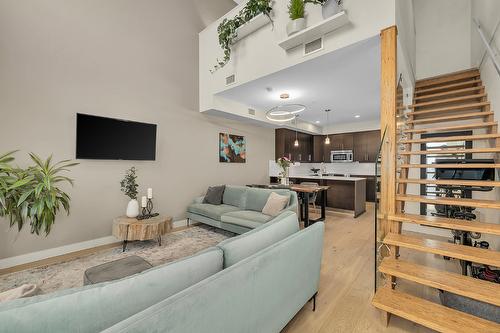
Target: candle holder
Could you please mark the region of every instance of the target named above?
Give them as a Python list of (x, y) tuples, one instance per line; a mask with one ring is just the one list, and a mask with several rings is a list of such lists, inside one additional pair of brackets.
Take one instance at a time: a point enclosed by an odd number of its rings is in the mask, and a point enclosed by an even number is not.
[(149, 216), (151, 216), (151, 215), (153, 208), (153, 203), (151, 198), (148, 198), (147, 205), (147, 211)]

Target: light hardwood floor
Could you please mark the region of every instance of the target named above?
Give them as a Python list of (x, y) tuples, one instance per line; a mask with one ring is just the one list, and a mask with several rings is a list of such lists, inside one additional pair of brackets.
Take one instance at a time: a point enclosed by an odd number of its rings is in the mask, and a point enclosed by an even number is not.
[[(306, 304), (282, 332), (286, 333), (341, 332), (430, 332), (434, 331), (392, 315), (388, 328), (382, 324), (381, 313), (370, 304), (374, 291), (374, 209), (371, 205), (365, 214), (355, 219), (348, 215), (340, 213), (329, 213), (325, 225), (324, 245), (320, 285), (316, 311), (312, 312), (312, 303)], [(431, 262), (434, 267), (447, 270), (456, 271), (457, 263), (453, 261), (446, 261), (437, 256), (410, 252), (401, 249), (401, 259), (421, 263), (427, 263)], [(436, 290), (400, 280), (397, 287), (418, 296), (438, 302), (438, 296)]]

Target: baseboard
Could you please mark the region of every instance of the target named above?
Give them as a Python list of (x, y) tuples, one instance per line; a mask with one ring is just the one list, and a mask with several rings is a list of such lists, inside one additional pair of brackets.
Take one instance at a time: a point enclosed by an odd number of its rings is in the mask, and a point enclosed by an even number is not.
[[(40, 251), (29, 253), (17, 256), (0, 259), (0, 275), (9, 273), (13, 271), (18, 271), (26, 268), (27, 266), (32, 267), (40, 266), (62, 261), (64, 256), (73, 257), (80, 255), (86, 254), (86, 251), (90, 253), (96, 250), (120, 245), (121, 241), (113, 236), (107, 236), (100, 238), (86, 241)], [(173, 229), (180, 228), (187, 226), (187, 219), (173, 221)]]
[(49, 249), (12, 257), (0, 259), (0, 271), (9, 268), (26, 264), (40, 261), (55, 257), (57, 257), (71, 253), (85, 250), (119, 242), (119, 240), (112, 236), (109, 236), (96, 239), (67, 245)]

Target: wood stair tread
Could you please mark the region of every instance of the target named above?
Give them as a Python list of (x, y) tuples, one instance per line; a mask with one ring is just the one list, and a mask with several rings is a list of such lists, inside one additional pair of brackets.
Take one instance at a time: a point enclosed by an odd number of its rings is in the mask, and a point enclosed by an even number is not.
[(492, 148), (481, 148), (459, 149), (443, 149), (429, 150), (407, 151), (400, 151), (398, 155), (426, 155), (449, 154), (456, 154), (479, 153), (500, 153), (500, 147), (494, 147)]
[(464, 220), (431, 216), (427, 216), (403, 213), (399, 213), (397, 214), (388, 216), (388, 219), (394, 221), (405, 222), (419, 224), (434, 227), (444, 228), (454, 230), (458, 230), (484, 233), (494, 235), (500, 235), (500, 224), (496, 224)]
[(415, 90), (414, 95), (415, 96), (421, 96), (430, 93), (436, 93), (436, 91), (448, 90), (451, 91), (460, 88), (466, 87), (471, 85), (475, 86), (476, 85), (482, 85), (482, 80), (480, 79), (477, 79), (473, 80), (445, 85), (423, 89), (417, 90)]
[(413, 133), (417, 134), (421, 133), (438, 132), (446, 131), (463, 130), (478, 128), (483, 128), (490, 127), (498, 125), (498, 123), (494, 121), (495, 122), (486, 122), (470, 124), (458, 125), (452, 126), (430, 127), (424, 128), (420, 128), (414, 129), (416, 128), (408, 129), (403, 129), (402, 132), (407, 133)]
[(500, 168), (500, 164), (485, 164), (481, 163), (467, 164), (463, 163), (451, 164), (446, 164), (442, 163), (444, 164), (404, 164), (400, 165), (400, 168), (435, 168), (444, 169), (442, 168), (450, 169), (448, 168), (457, 169), (464, 169), (487, 168)]
[(469, 135), (454, 136), (442, 137), (438, 137), (419, 139), (401, 140), (398, 142), (404, 144), (413, 143), (418, 143), (441, 142), (463, 141), (484, 140), (500, 138), (500, 133), (491, 134)]
[(500, 201), (496, 200), (473, 199), (467, 198), (454, 198), (448, 197), (430, 196), (426, 196), (406, 194), (399, 194), (395, 197), (397, 201), (410, 202), (416, 202), (432, 204), (453, 205), (482, 208), (500, 209)]
[(413, 236), (392, 233), (388, 233), (383, 241), (384, 244), (402, 247), (415, 250), (449, 257), (498, 267), (500, 267), (500, 252), (487, 249), (478, 248), (470, 246), (461, 245)]
[(475, 78), (480, 76), (480, 71), (476, 68), (444, 74), (415, 81), (415, 88), (418, 89), (426, 87), (444, 84), (450, 82)]
[(372, 305), (379, 309), (393, 314), (424, 326), (441, 332), (450, 333), (454, 332), (459, 333), (471, 333), (498, 332), (500, 329), (500, 324), (490, 321), (431, 302), (387, 287), (382, 287), (377, 290), (375, 295), (372, 300)]
[(385, 258), (379, 267), (380, 272), (434, 288), (439, 289), (498, 306), (500, 306), (500, 284), (495, 283), (437, 269), (391, 258)]
[(496, 187), (500, 187), (500, 181), (491, 181), (469, 180), (457, 180), (449, 179), (451, 180), (441, 179), (418, 179), (407, 178), (403, 179), (397, 179), (397, 183), (418, 184), (425, 184), (448, 185), (461, 185), (465, 186)]
[(446, 112), (444, 113), (463, 111), (467, 111), (476, 109), (491, 105), (490, 104), (490, 102), (477, 102), (479, 103), (460, 104), (462, 105), (449, 106), (440, 108), (428, 109), (421, 111), (415, 111), (407, 113), (409, 116), (414, 117), (423, 115), (427, 115), (435, 113), (439, 113)]
[(409, 124), (420, 124), (433, 123), (453, 121), (460, 120), (464, 120), (474, 118), (480, 118), (494, 115), (494, 113), (490, 111), (483, 111), (479, 112), (475, 112), (460, 114), (443, 116), (433, 117), (422, 119), (412, 120), (408, 120), (404, 123)]
[(472, 100), (485, 97), (488, 95), (485, 93), (479, 93), (481, 94), (476, 94), (464, 96), (454, 97), (453, 98), (441, 99), (425, 102), (410, 105), (409, 108), (413, 108), (412, 109), (425, 107), (437, 105), (449, 103), (454, 103), (464, 101)]
[(481, 85), (482, 86), (476, 86), (472, 87), (453, 90), (449, 90), (444, 92), (437, 93), (425, 95), (415, 96), (414, 99), (415, 100), (429, 99), (442, 97), (445, 96), (458, 94), (471, 92), (480, 90), (485, 88), (485, 87)]

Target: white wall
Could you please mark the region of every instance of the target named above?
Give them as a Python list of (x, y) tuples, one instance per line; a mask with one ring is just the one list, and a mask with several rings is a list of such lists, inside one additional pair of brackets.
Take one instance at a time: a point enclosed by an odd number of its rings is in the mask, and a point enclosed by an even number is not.
[[(474, 0), (472, 3), (472, 18), (478, 19), (488, 39), (493, 35), (493, 31), (500, 20), (500, 1), (494, 0)], [(493, 109), (496, 113), (496, 119), (499, 119), (498, 115), (500, 111), (500, 76), (496, 71), (489, 55), (487, 53), (480, 69), (483, 82), (486, 86), (488, 94), (488, 98), (491, 103)], [(485, 47), (474, 24), (471, 27), (472, 30), (471, 51), (472, 62), (474, 66), (479, 66), (483, 55), (485, 51)], [(497, 31), (491, 44), (492, 48), (497, 52), (496, 60), (500, 64), (500, 33), (497, 27)]]
[(416, 78), (420, 79), (461, 70), (471, 68), (471, 0), (416, 0), (414, 5), (416, 32)]
[[(0, 153), (19, 148), (18, 163), (26, 166), (28, 152), (35, 152), (45, 157), (52, 153), (57, 160), (75, 157), (75, 113), (82, 112), (158, 124), (157, 161), (151, 162), (81, 160), (71, 173), (76, 187), (67, 189), (72, 198), (71, 216), (59, 215), (52, 232), (48, 237), (29, 235), (29, 226), (20, 233), (9, 227), (5, 219), (0, 219), (0, 259), (111, 235), (112, 218), (124, 214), (127, 198), (120, 192), (119, 183), (126, 169), (133, 165), (137, 166), (141, 193), (148, 187), (154, 187), (155, 205), (160, 213), (172, 215), (175, 220), (184, 218), (185, 209), (194, 197), (203, 193), (210, 184), (227, 183), (242, 184), (263, 182), (268, 179), (268, 161), (274, 158), (274, 130), (245, 124), (198, 113), (198, 33), (211, 18), (209, 12), (219, 16), (229, 8), (225, 1), (214, 1), (201, 12), (195, 1), (74, 0), (70, 1), (5, 0), (0, 2)], [(226, 131), (247, 136), (248, 156), (246, 164), (219, 164), (218, 159), (218, 131)]]
[[(492, 0), (472, 0), (472, 18), (478, 19), (488, 39), (493, 35), (493, 31), (500, 20), (500, 1)], [(500, 76), (497, 72), (489, 55), (486, 56), (480, 69), (481, 73), (481, 78), (488, 94), (488, 99), (491, 104), (491, 109), (495, 111), (495, 118), (498, 122), (500, 118)], [(474, 24), (471, 27), (471, 54), (473, 66), (479, 66), (485, 47)], [(488, 210), (484, 209), (480, 211), (480, 217), (482, 221), (492, 223), (500, 223), (500, 212), (497, 210)], [(486, 193), (474, 195), (478, 198), (500, 201), (500, 189), (496, 188), (493, 192)], [(500, 32), (497, 31), (491, 45), (497, 53), (496, 60), (500, 62), (499, 50), (500, 44)], [(496, 236), (486, 236), (485, 239), (489, 241), (493, 248), (500, 250), (500, 242)], [(500, 173), (497, 169), (497, 179), (500, 179)], [(483, 145), (489, 146), (483, 141)], [(495, 158), (495, 156), (490, 156), (490, 158)]]
[(349, 123), (333, 124), (323, 127), (323, 134), (329, 134), (344, 133), (364, 131), (375, 130), (380, 129), (380, 120), (367, 121), (363, 121), (358, 121), (353, 122)]
[(396, 23), (398, 30), (398, 72), (403, 74), (403, 75), (410, 86), (414, 85), (415, 78), (416, 58), (416, 42), (415, 19), (413, 4), (413, 0), (398, 0), (396, 3)]
[[(273, 5), (274, 21), (274, 29), (268, 25), (248, 36), (236, 44), (233, 48), (232, 60), (223, 68), (212, 74), (208, 71), (214, 66), (217, 57), (221, 58), (222, 52), (218, 43), (217, 27), (223, 18), (215, 22), (200, 33), (200, 111), (216, 109), (246, 117), (255, 118), (248, 115), (247, 108), (243, 105), (236, 105), (220, 97), (214, 97), (214, 94), (226, 89), (225, 78), (232, 74), (236, 75), (236, 85), (244, 83), (346, 46), (379, 34), (381, 30), (395, 24), (395, 0), (344, 0), (345, 6), (351, 23), (325, 36), (323, 50), (307, 56), (303, 56), (303, 50), (299, 47), (286, 52), (277, 43), (286, 38), (285, 27), (289, 20), (287, 9), (288, 0), (275, 0)], [(322, 20), (320, 6), (308, 4), (306, 7), (308, 27)], [(233, 10), (223, 17), (232, 17), (241, 9), (241, 5)], [(262, 114), (258, 112), (256, 118)]]

